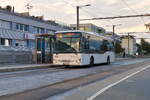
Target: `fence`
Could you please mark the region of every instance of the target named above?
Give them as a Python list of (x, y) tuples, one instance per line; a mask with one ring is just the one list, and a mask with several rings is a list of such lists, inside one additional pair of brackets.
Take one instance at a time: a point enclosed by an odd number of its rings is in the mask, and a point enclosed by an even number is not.
[(33, 63), (33, 51), (32, 53), (33, 50), (23, 47), (14, 47), (0, 46), (0, 64), (8, 64), (12, 63), (23, 64), (29, 64)]

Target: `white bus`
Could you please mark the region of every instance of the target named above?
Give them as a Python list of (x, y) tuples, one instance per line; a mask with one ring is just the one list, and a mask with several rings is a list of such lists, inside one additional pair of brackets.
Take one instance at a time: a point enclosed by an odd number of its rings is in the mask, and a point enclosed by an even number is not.
[(99, 34), (90, 32), (78, 31), (74, 31), (70, 30), (72, 31), (59, 31), (55, 33), (54, 48), (53, 60), (53, 64), (58, 65), (89, 65), (91, 66), (95, 64), (106, 63), (111, 64), (109, 63), (113, 62), (115, 57), (114, 50), (113, 40), (111, 38), (105, 37)]

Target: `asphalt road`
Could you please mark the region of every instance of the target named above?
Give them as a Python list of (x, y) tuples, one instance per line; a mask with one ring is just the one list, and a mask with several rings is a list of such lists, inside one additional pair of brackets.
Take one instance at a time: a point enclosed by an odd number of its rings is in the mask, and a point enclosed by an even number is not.
[[(48, 68), (40, 69), (28, 70), (22, 71), (10, 72), (0, 73), (0, 79), (5, 78), (14, 77), (18, 77), (18, 76), (20, 77), (27, 76), (40, 75), (49, 73), (53, 73), (61, 71), (76, 70), (81, 70), (79, 69), (83, 70), (87, 68), (82, 67), (84, 68), (70, 68), (66, 69), (63, 67), (57, 67), (55, 68)], [(126, 65), (133, 64), (138, 62), (142, 62), (146, 59), (132, 59), (128, 60), (116, 61), (114, 62), (109, 65), (100, 65), (100, 67), (101, 70), (107, 70), (111, 69), (115, 67), (117, 67), (121, 65)], [(93, 67), (89, 67), (88, 69), (93, 69)], [(98, 70), (99, 68), (98, 69), (99, 66), (98, 66), (94, 66), (97, 67)]]
[[(103, 89), (109, 85), (114, 83), (131, 74), (131, 75), (135, 73), (135, 72), (140, 70), (144, 68), (143, 67), (145, 68), (145, 66), (149, 65), (149, 60), (146, 65), (146, 63), (141, 64), (137, 64), (129, 65), (123, 67), (123, 66), (119, 68), (116, 68), (116, 70), (119, 70), (117, 71), (121, 73), (115, 75), (111, 75), (111, 76), (106, 78), (103, 80), (97, 81), (85, 86), (80, 86), (79, 88), (75, 89), (72, 90), (65, 93), (59, 94), (55, 96), (51, 97), (50, 97), (44, 100), (127, 100), (123, 98), (117, 98), (119, 99), (113, 98), (112, 98), (111, 94), (116, 94), (117, 96), (117, 92), (114, 90), (111, 90), (110, 94), (110, 98), (108, 95), (109, 94), (103, 95), (106, 93), (104, 92), (108, 93), (106, 92), (108, 91), (105, 91), (101, 94), (97, 96), (95, 97), (97, 98), (91, 99), (86, 99), (96, 94), (99, 90), (103, 91)], [(129, 84), (133, 82), (133, 81), (129, 79), (130, 80), (125, 80), (125, 82), (129, 83)], [(125, 89), (121, 90), (126, 93), (126, 90)], [(128, 67), (129, 69), (127, 70), (126, 68)], [(124, 87), (128, 89), (128, 85), (127, 87)], [(132, 69), (133, 67), (134, 65), (134, 69)], [(121, 93), (119, 90), (118, 92)], [(130, 62), (131, 61), (127, 62), (130, 63)], [(118, 69), (122, 68), (121, 69), (121, 70)], [(137, 87), (136, 87), (137, 89), (139, 88)], [(127, 93), (129, 93), (128, 90)], [(126, 99), (129, 100), (131, 99)], [(135, 100), (137, 99), (132, 99)], [(125, 67), (125, 71), (124, 69)], [(122, 72), (123, 70), (123, 74)], [(137, 91), (136, 89), (135, 91)], [(143, 100), (142, 98), (141, 100)], [(150, 100), (149, 98), (148, 100)]]
[(147, 69), (141, 72), (126, 80), (112, 87), (98, 96), (94, 99), (92, 100), (150, 100), (150, 68)]
[[(89, 82), (94, 81), (105, 78), (106, 76), (110, 76), (118, 73), (126, 71), (139, 66), (138, 62), (142, 63), (140, 65), (149, 61), (149, 59), (133, 59), (131, 60), (127, 60), (119, 61), (115, 62), (110, 65), (106, 65), (98, 66), (87, 68), (80, 68), (58, 69), (52, 68), (46, 69), (42, 69), (27, 71), (23, 71), (7, 73), (0, 73), (0, 94), (2, 98), (0, 98), (0, 100), (18, 100), (15, 98), (18, 98), (20, 100), (40, 100), (44, 98), (50, 97), (55, 94), (54, 93), (58, 92), (57, 93), (61, 91), (64, 92), (69, 89), (80, 86), (82, 86), (81, 84), (85, 85), (87, 83), (91, 83)], [(49, 85), (67, 80), (71, 80), (70, 83), (66, 81), (67, 83), (68, 84), (64, 83), (64, 88), (61, 86), (63, 85), (59, 86), (58, 85), (53, 87), (49, 86)], [(72, 80), (80, 77), (83, 77), (83, 79), (79, 80)], [(87, 76), (89, 75), (91, 76), (87, 78), (84, 77)], [(90, 75), (94, 74), (97, 76), (92, 76)], [(70, 86), (70, 85), (74, 85), (75, 86)], [(84, 81), (87, 80), (88, 82)], [(5, 98), (6, 96), (7, 98), (7, 99)], [(84, 83), (79, 83), (82, 82)], [(14, 94), (17, 93), (19, 94)], [(71, 100), (73, 99), (68, 99)]]

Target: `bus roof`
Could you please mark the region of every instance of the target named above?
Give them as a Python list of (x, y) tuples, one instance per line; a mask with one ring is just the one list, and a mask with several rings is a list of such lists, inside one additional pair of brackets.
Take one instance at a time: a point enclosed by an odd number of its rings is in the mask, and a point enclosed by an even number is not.
[(58, 34), (56, 33), (61, 33), (74, 32), (81, 32), (83, 35), (83, 33), (91, 35), (99, 36), (104, 38), (105, 39), (113, 40), (113, 39), (105, 36), (97, 33), (84, 31), (78, 30), (70, 30), (66, 31), (58, 31), (54, 33)]

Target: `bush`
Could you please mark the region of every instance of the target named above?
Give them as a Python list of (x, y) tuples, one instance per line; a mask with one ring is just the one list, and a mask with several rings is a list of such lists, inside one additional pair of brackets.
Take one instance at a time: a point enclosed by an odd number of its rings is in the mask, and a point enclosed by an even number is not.
[(120, 53), (124, 51), (125, 50), (121, 47), (121, 43), (120, 42), (116, 42), (115, 45), (115, 53)]
[(144, 50), (146, 54), (150, 54), (150, 43), (146, 41), (142, 38), (141, 41), (141, 46), (143, 52)]

